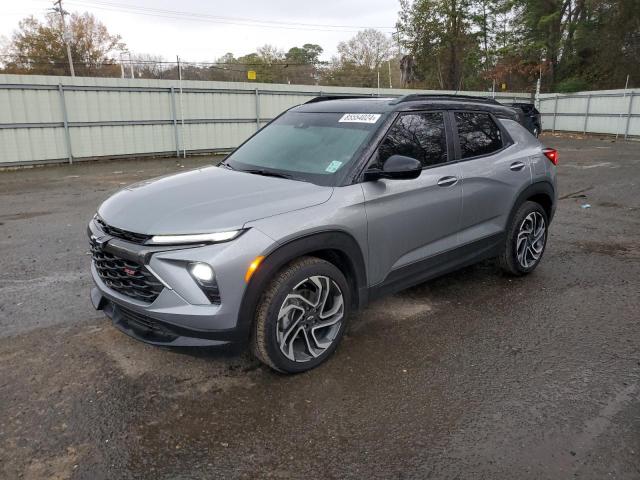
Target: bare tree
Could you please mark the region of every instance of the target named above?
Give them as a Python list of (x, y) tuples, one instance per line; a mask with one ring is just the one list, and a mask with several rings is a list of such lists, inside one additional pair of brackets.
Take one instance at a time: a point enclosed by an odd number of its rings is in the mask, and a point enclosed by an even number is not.
[(162, 56), (158, 55), (143, 53), (136, 54), (133, 54), (131, 58), (135, 77), (138, 78), (163, 78), (164, 75), (167, 69), (167, 63)]
[(342, 63), (349, 64), (374, 70), (379, 69), (380, 65), (392, 58), (394, 47), (391, 38), (379, 31), (374, 29), (367, 29), (357, 33), (355, 36), (346, 42), (339, 43), (337, 49)]
[(274, 46), (269, 44), (265, 44), (257, 49), (257, 54), (262, 60), (265, 64), (272, 64), (284, 61), (285, 56), (285, 52), (280, 49)]

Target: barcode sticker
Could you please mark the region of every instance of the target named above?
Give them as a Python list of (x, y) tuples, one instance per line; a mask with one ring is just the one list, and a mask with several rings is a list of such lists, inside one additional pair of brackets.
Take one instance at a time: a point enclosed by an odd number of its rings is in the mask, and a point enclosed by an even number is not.
[(339, 169), (343, 162), (334, 160), (329, 164), (325, 170), (325, 171), (330, 173), (334, 173)]
[(340, 118), (339, 122), (344, 123), (344, 122), (349, 123), (367, 123), (372, 124), (376, 123), (381, 116), (381, 114), (363, 113), (349, 113), (344, 115)]

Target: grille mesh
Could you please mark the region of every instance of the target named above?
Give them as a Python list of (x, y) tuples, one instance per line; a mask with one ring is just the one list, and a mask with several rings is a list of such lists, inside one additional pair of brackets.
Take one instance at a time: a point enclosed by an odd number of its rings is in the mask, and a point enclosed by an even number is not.
[(163, 289), (163, 285), (142, 265), (136, 262), (120, 258), (101, 249), (92, 243), (91, 248), (93, 261), (100, 277), (107, 286), (119, 293), (144, 302), (150, 303), (154, 301)]
[(142, 234), (135, 233), (120, 229), (106, 224), (104, 220), (98, 216), (95, 216), (95, 221), (98, 225), (102, 231), (109, 235), (128, 241), (135, 243), (142, 244), (151, 238), (151, 236)]

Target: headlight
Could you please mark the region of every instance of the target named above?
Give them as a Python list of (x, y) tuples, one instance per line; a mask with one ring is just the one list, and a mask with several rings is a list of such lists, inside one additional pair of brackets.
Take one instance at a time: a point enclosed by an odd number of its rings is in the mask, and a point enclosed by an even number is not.
[(151, 244), (173, 245), (184, 244), (211, 243), (218, 243), (232, 240), (239, 236), (244, 230), (233, 230), (233, 231), (199, 234), (177, 235), (157, 235), (152, 237), (150, 241)]

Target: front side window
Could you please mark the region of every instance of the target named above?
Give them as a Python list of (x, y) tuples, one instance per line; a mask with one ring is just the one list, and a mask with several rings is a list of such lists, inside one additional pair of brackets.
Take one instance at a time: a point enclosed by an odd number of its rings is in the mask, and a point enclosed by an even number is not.
[(418, 160), (422, 163), (423, 167), (427, 167), (447, 162), (447, 144), (443, 112), (430, 112), (428, 113), (413, 113), (401, 115), (394, 124), (379, 147), (378, 156), (374, 166), (380, 168), (391, 155), (401, 155), (410, 157)]
[(383, 121), (383, 115), (377, 114), (287, 112), (264, 128), (230, 155), (224, 163), (234, 169), (249, 171), (264, 170), (323, 185), (332, 185), (336, 178), (355, 158), (360, 149), (366, 146), (368, 140)]
[(456, 112), (455, 115), (457, 126), (462, 158), (468, 158), (492, 153), (499, 150), (503, 147), (502, 133), (489, 114), (485, 113), (471, 112)]

